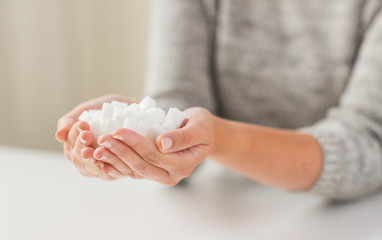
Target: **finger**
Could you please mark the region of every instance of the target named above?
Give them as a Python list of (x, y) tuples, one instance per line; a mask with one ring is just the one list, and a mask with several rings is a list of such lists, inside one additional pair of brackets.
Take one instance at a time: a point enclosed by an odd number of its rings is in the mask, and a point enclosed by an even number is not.
[(109, 147), (108, 148), (130, 166), (132, 170), (141, 176), (154, 180), (167, 178), (169, 174), (165, 169), (168, 167), (173, 165), (173, 161), (167, 157), (163, 157), (161, 153), (157, 149), (154, 143), (149, 139), (135, 132), (128, 129), (118, 129), (113, 135), (113, 139), (109, 136), (101, 137), (98, 142), (106, 146), (105, 142), (108, 142)]
[(103, 178), (106, 176), (102, 170), (102, 168), (96, 164), (95, 165), (95, 160), (93, 157), (94, 149), (89, 147), (86, 147), (82, 149), (81, 153), (82, 157), (84, 160), (84, 164), (88, 172), (94, 176), (102, 179)]
[(71, 163), (72, 161), (71, 153), (70, 155), (69, 152), (65, 151), (64, 151), (64, 155), (66, 159), (68, 159)]
[(79, 121), (72, 126), (72, 127), (65, 142), (67, 143), (68, 147), (73, 149), (77, 141), (80, 132), (87, 130), (88, 131), (90, 130), (90, 126), (89, 125), (87, 122)]
[(76, 140), (75, 150), (76, 148), (78, 152), (81, 152), (84, 147), (93, 147), (95, 142), (95, 138), (93, 134), (88, 130), (82, 130), (81, 133), (80, 131)]
[(112, 166), (110, 164), (106, 164), (103, 168), (103, 173), (111, 178), (113, 178), (115, 180), (121, 178), (126, 176), (121, 173), (121, 172), (117, 170)]
[(60, 142), (62, 143), (66, 140), (67, 136), (68, 133), (76, 121), (73, 119), (64, 117), (60, 119), (59, 120), (57, 124), (57, 130), (55, 134), (56, 139)]
[[(119, 171), (117, 170), (111, 165), (105, 162), (99, 160), (95, 160), (95, 164), (102, 170), (102, 172), (104, 175), (105, 176), (112, 178), (112, 180), (116, 180), (115, 178), (109, 175), (108, 175), (112, 169), (115, 169), (118, 173)], [(134, 173), (129, 177), (136, 179), (143, 179), (143, 177), (138, 175)], [(90, 157), (94, 157), (94, 152), (93, 155)], [(109, 180), (111, 179), (107, 179), (105, 180)]]
[(196, 120), (192, 122), (187, 122), (183, 128), (176, 129), (168, 132), (164, 133), (157, 137), (156, 142), (155, 142), (158, 149), (163, 153), (169, 153), (184, 150), (196, 145), (203, 144), (205, 139), (205, 137), (209, 130), (207, 129), (203, 129), (204, 124), (200, 120)]
[[(109, 164), (116, 170), (122, 173), (124, 175), (131, 176), (135, 175), (131, 168), (127, 165), (118, 157), (113, 153), (108, 150), (105, 146), (101, 146), (96, 149), (93, 154), (95, 159), (100, 160)], [(104, 165), (103, 170), (104, 168), (104, 173), (109, 174), (108, 168), (109, 169), (111, 168), (107, 167), (106, 169)]]
[(79, 170), (84, 174), (91, 175), (91, 173), (87, 171), (87, 169), (85, 165), (85, 161), (83, 157), (82, 156), (82, 149), (86, 147), (90, 147), (92, 143), (91, 141), (87, 142), (84, 142), (83, 138), (85, 137), (83, 136), (91, 135), (91, 133), (87, 131), (87, 132), (82, 133), (77, 137), (76, 142), (73, 148), (71, 153), (72, 157), (72, 161)]
[[(93, 177), (97, 177), (94, 172), (90, 172), (88, 167), (86, 165), (91, 163), (91, 158), (88, 158), (89, 154), (85, 155), (85, 159), (82, 152), (84, 148), (86, 148), (92, 149), (93, 148), (89, 148), (94, 145), (94, 138), (92, 133), (88, 131), (83, 131), (81, 132), (80, 132), (72, 151), (71, 152), (72, 157), (72, 161), (75, 165), (82, 173), (84, 175)], [(95, 170), (94, 168), (91, 169)], [(87, 150), (90, 151), (92, 150)]]

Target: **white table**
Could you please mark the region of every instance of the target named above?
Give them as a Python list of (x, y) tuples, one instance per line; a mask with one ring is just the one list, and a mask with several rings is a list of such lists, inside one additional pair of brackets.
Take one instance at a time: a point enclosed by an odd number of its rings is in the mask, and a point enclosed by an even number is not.
[(224, 175), (218, 175), (206, 166), (195, 174), (186, 187), (166, 187), (152, 182), (125, 179), (113, 182), (104, 182), (100, 180), (82, 177), (71, 164), (59, 153), (23, 149), (0, 146), (0, 240), (24, 239), (33, 240), (105, 239), (275, 239), (289, 240), (304, 239), (382, 239), (382, 193), (377, 193), (362, 201), (344, 204), (331, 204), (318, 197), (305, 194), (297, 194), (265, 187), (245, 180)]

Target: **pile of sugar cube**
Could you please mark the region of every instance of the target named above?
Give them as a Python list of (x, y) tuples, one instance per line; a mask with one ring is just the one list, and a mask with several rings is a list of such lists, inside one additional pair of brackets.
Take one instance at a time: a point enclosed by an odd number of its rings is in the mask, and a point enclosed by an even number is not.
[(116, 130), (120, 128), (126, 128), (134, 131), (154, 141), (155, 141), (156, 137), (165, 132), (179, 128), (184, 120), (184, 113), (176, 108), (170, 108), (167, 114), (160, 108), (156, 107), (156, 101), (150, 97), (146, 96), (139, 104), (134, 103), (130, 104), (123, 102), (114, 101), (110, 103), (104, 103), (101, 110), (91, 110), (85, 111), (80, 115), (79, 120), (88, 122), (90, 126), (90, 130), (94, 135), (97, 140), (102, 134), (111, 134)]

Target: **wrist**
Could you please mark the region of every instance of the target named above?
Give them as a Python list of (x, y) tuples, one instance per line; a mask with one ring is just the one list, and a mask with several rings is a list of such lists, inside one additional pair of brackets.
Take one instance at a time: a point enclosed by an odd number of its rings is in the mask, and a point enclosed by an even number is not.
[(227, 146), (224, 147), (225, 134), (227, 131), (227, 124), (225, 120), (214, 115), (212, 115), (214, 131), (213, 129), (213, 140), (212, 149), (209, 155), (209, 156), (213, 158), (213, 157), (222, 155), (222, 149), (226, 148)]

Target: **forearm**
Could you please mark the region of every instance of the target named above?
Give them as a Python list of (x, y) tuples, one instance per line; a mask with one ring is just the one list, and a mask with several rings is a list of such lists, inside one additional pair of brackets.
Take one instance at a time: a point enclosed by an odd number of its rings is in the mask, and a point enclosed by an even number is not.
[(209, 157), (213, 160), (245, 175), (250, 178), (266, 184), (293, 190), (303, 190), (308, 188), (313, 184), (320, 174), (322, 166), (322, 155), (320, 147), (316, 140), (312, 136), (299, 133), (294, 131), (278, 129), (231, 121), (216, 117), (214, 117), (215, 127), (215, 141), (213, 150)]

